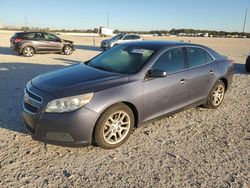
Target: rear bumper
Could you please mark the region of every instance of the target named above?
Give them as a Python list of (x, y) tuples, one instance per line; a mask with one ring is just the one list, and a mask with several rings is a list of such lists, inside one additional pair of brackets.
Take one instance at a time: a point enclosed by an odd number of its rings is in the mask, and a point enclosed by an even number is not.
[(19, 45), (16, 43), (11, 43), (10, 46), (13, 50), (19, 53), (21, 53), (21, 49), (22, 50), (20, 45)]
[(228, 86), (228, 90), (231, 86), (233, 82), (233, 67), (232, 65), (229, 69), (228, 73), (227, 74), (227, 79), (228, 85), (227, 88)]

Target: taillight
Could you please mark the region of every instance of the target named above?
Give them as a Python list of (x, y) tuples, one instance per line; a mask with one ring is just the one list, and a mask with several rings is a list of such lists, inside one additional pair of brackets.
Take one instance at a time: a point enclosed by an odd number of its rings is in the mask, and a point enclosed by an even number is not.
[(23, 40), (19, 38), (16, 38), (14, 41), (15, 43), (20, 42)]

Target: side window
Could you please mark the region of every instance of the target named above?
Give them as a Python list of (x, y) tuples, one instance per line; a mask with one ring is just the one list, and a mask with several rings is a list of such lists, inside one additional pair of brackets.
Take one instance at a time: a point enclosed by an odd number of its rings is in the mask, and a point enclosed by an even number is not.
[(51, 41), (59, 41), (59, 39), (55, 36), (51, 34), (45, 34), (45, 39)]
[(189, 65), (190, 68), (203, 65), (208, 63), (212, 61), (213, 59), (206, 51), (200, 48), (194, 48), (191, 47), (187, 48), (187, 53)]
[(208, 54), (205, 50), (206, 59), (207, 63), (212, 62), (214, 59), (210, 56), (212, 55)]
[(125, 36), (123, 40), (131, 40), (132, 39), (132, 35), (129, 35)]
[(184, 53), (182, 48), (174, 48), (176, 49), (171, 49), (162, 54), (156, 61), (152, 68), (150, 69), (157, 70), (163, 70), (167, 72), (168, 74), (183, 70), (185, 68)]
[(133, 39), (136, 39), (134, 40), (139, 39), (140, 39), (140, 37), (136, 35), (133, 35)]
[(26, 39), (34, 39), (35, 37), (35, 33), (27, 33), (29, 34), (25, 34), (23, 37)]
[(34, 33), (34, 38), (38, 40), (44, 40), (44, 35), (41, 33)]

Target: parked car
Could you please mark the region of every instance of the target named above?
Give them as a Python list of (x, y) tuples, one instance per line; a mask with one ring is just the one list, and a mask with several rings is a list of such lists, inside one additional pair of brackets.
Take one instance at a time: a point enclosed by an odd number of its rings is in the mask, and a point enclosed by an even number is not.
[(208, 47), (188, 43), (159, 41), (142, 41), (138, 42), (120, 44), (86, 62), (75, 65), (39, 76), (31, 80), (26, 86), (22, 103), (22, 115), (26, 126), (33, 138), (44, 142), (67, 145), (85, 145), (94, 144), (103, 148), (111, 149), (119, 146), (127, 140), (134, 127), (138, 127), (143, 123), (162, 115), (169, 115), (189, 107), (203, 105), (214, 110), (221, 105), (225, 94), (232, 82), (233, 62)]
[(246, 60), (245, 69), (247, 72), (250, 72), (250, 52)]
[(70, 55), (73, 53), (74, 49), (74, 45), (72, 41), (60, 39), (60, 38), (52, 34), (44, 32), (18, 32), (20, 33), (16, 33), (11, 37), (10, 42), (11, 48), (12, 48), (20, 54), (21, 54), (26, 57), (30, 57), (34, 55), (36, 53), (45, 53), (58, 52), (62, 53), (66, 55)]
[(106, 50), (121, 43), (136, 41), (140, 41), (144, 40), (142, 36), (135, 34), (131, 34), (121, 33), (116, 35), (110, 39), (103, 40), (101, 43), (101, 48), (104, 50)]

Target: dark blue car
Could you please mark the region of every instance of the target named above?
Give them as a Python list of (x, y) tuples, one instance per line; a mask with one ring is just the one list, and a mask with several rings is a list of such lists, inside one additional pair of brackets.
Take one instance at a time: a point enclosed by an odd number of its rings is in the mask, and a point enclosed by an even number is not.
[(67, 145), (86, 145), (93, 144), (108, 149), (118, 147), (127, 140), (134, 127), (138, 127), (142, 123), (160, 116), (172, 114), (184, 109), (201, 105), (214, 109), (222, 103), (224, 96), (232, 81), (233, 62), (208, 47), (189, 43), (158, 41), (142, 41), (131, 43), (121, 44), (106, 51), (89, 61), (39, 76), (30, 81), (27, 85), (23, 99), (23, 116), (26, 125), (33, 138), (44, 142)]

